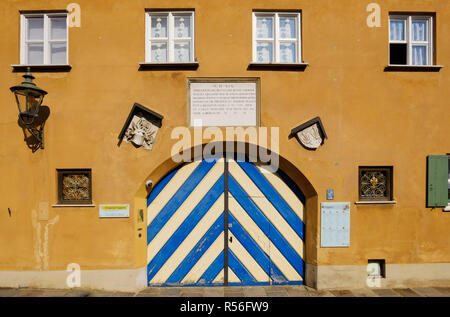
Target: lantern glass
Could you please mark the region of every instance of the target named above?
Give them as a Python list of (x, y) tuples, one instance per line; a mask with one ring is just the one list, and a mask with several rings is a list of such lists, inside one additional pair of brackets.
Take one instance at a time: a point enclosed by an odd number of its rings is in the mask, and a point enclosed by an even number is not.
[(29, 89), (21, 89), (15, 91), (16, 101), (18, 105), (21, 119), (27, 124), (31, 123), (33, 119), (37, 117), (39, 112), (39, 108), (43, 100), (43, 96), (40, 92)]

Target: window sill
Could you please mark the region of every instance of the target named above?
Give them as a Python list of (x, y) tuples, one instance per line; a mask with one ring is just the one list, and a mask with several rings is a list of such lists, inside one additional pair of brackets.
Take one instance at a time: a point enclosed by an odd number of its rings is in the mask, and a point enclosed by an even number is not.
[(441, 65), (427, 65), (423, 66), (415, 65), (394, 65), (388, 64), (384, 69), (384, 71), (389, 72), (397, 72), (395, 71), (402, 72), (439, 72), (441, 68), (445, 67)]
[(306, 63), (250, 63), (248, 66), (247, 70), (259, 70), (278, 71), (305, 71), (306, 67), (310, 64)]
[(96, 207), (96, 205), (94, 204), (55, 204), (51, 206), (55, 208), (66, 207)]
[(448, 212), (450, 212), (450, 203), (448, 206), (443, 209), (443, 211)]
[(139, 71), (156, 70), (197, 70), (199, 66), (198, 62), (176, 63), (150, 63), (142, 62), (144, 63), (139, 63)]
[(398, 202), (394, 200), (390, 201), (356, 201), (355, 204), (362, 204), (360, 205), (369, 204), (395, 204)]
[(68, 64), (50, 65), (30, 65), (14, 64), (10, 66), (13, 68), (13, 72), (26, 72), (29, 66), (31, 72), (68, 72), (71, 70), (72, 66)]

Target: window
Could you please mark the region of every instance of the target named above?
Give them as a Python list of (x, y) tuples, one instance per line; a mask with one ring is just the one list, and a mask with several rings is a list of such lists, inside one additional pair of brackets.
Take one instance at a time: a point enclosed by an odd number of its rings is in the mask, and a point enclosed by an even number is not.
[(21, 65), (68, 65), (68, 44), (67, 13), (45, 13), (40, 14), (35, 13), (31, 14), (21, 14)]
[(301, 43), (300, 39), (301, 29), (301, 17), (300, 13), (288, 12), (285, 13), (253, 12), (253, 61), (256, 63), (301, 63)]
[(194, 52), (194, 11), (174, 11), (172, 12), (147, 12), (146, 17), (146, 63), (187, 63), (195, 61)]
[(58, 204), (92, 204), (92, 177), (90, 169), (74, 169), (70, 170), (66, 169), (57, 169), (58, 179)]
[(450, 206), (450, 155), (431, 155), (427, 157), (427, 207), (441, 207)]
[(389, 18), (389, 64), (394, 65), (405, 65), (418, 66), (433, 65), (433, 16), (405, 15), (393, 15), (391, 14)]
[(392, 175), (393, 171), (392, 167), (359, 167), (359, 201), (392, 201), (393, 197), (392, 193), (393, 179)]

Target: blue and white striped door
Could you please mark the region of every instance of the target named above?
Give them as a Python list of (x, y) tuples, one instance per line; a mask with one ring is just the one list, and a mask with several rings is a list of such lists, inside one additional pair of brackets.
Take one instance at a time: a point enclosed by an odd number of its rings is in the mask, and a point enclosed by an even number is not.
[(267, 173), (261, 168), (249, 163), (221, 159), (210, 161), (198, 161), (187, 164), (169, 174), (158, 183), (148, 197), (147, 260), (148, 286), (201, 286), (238, 285), (303, 284), (303, 248), (304, 244), (303, 227), (303, 196), (296, 186), (282, 173)]

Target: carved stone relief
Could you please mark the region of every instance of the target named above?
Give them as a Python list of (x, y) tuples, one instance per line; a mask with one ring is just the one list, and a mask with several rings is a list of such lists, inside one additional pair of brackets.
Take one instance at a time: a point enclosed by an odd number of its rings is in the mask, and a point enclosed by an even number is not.
[(321, 136), (318, 128), (318, 124), (315, 124), (309, 127), (308, 127), (303, 130), (298, 132), (297, 135), (302, 144), (306, 147), (310, 149), (315, 149), (319, 147), (322, 144), (323, 140)]
[(138, 147), (143, 147), (144, 149), (151, 150), (155, 140), (159, 128), (143, 117), (139, 117), (134, 115), (125, 133), (123, 140), (129, 143), (131, 143)]
[(300, 144), (305, 148), (311, 150), (315, 150), (324, 143), (324, 141), (327, 137), (325, 130), (319, 116), (315, 118), (304, 123), (291, 130), (289, 138), (295, 137)]

